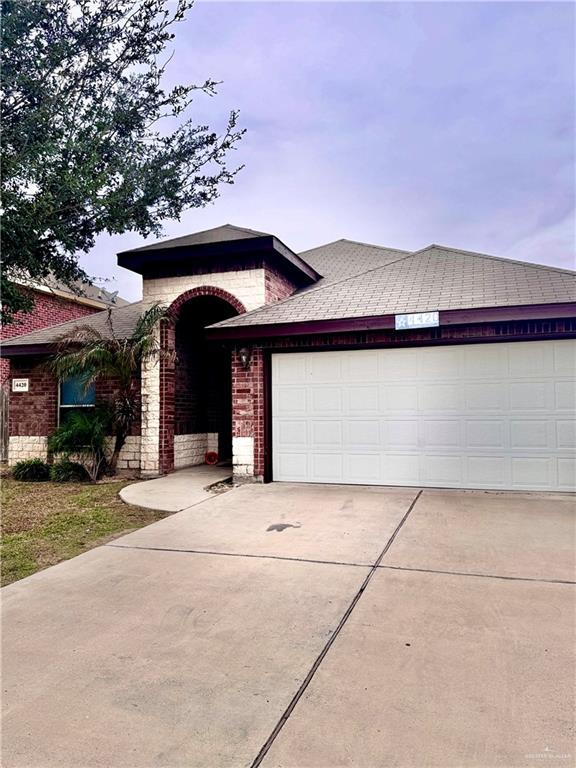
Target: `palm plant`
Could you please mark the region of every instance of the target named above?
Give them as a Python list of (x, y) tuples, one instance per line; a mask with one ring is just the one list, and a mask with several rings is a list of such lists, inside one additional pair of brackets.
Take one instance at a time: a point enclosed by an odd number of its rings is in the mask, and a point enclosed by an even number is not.
[(109, 465), (111, 473), (116, 470), (119, 455), (138, 413), (138, 401), (135, 383), (138, 379), (143, 361), (162, 357), (163, 353), (160, 346), (158, 329), (160, 321), (166, 317), (166, 310), (158, 305), (153, 305), (140, 316), (132, 334), (126, 338), (119, 338), (114, 331), (111, 310), (108, 310), (107, 333), (103, 333), (89, 325), (79, 325), (59, 339), (57, 350), (49, 365), (50, 370), (61, 379), (76, 376), (82, 377), (86, 390), (99, 379), (112, 378), (117, 389), (110, 403), (114, 446)]

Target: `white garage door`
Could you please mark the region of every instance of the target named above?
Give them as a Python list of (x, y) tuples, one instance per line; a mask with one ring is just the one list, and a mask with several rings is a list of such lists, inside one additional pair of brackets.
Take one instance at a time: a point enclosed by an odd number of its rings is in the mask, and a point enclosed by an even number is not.
[(501, 343), (419, 348), (274, 354), (272, 360), (273, 414), (273, 479), (304, 482), (549, 490), (575, 490), (576, 480), (576, 428), (575, 405), (576, 341)]

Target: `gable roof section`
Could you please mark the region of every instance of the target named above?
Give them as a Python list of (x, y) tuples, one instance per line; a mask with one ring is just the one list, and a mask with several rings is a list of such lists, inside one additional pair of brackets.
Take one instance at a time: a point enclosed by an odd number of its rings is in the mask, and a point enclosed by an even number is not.
[(380, 316), (415, 312), (563, 303), (576, 301), (576, 273), (568, 270), (500, 258), (436, 245), (432, 245), (420, 251), (398, 257), (387, 264), (341, 280), (312, 288), (277, 303), (219, 323), (210, 327), (215, 329)]

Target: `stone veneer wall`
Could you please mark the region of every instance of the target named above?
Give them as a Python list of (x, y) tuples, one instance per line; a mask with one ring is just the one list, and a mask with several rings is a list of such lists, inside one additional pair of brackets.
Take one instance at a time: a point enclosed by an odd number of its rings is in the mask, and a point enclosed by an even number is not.
[(218, 433), (196, 433), (190, 434), (174, 435), (174, 468), (177, 469), (205, 463), (205, 455), (207, 451), (218, 451)]
[[(46, 460), (48, 456), (48, 436), (9, 436), (8, 463), (10, 467), (22, 460), (36, 458)], [(118, 470), (138, 470), (140, 466), (140, 436), (129, 435), (119, 457)], [(108, 441), (108, 452), (112, 452), (114, 438), (110, 437)]]
[(8, 465), (12, 466), (19, 461), (29, 459), (38, 458), (46, 460), (47, 456), (47, 436), (32, 436), (14, 435), (9, 437), (8, 450)]
[(182, 294), (191, 289), (206, 286), (222, 289), (236, 297), (245, 307), (248, 312), (265, 304), (266, 296), (265, 269), (261, 268), (251, 269), (209, 274), (155, 278), (144, 278), (143, 283), (143, 300), (147, 302), (158, 302), (163, 305), (168, 306)]

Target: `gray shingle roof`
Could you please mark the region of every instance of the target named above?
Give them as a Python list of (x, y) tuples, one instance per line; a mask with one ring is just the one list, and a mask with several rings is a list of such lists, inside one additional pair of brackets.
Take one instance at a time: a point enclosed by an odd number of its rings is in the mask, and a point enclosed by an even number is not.
[(140, 315), (151, 305), (140, 301), (120, 307), (101, 311), (85, 317), (71, 320), (26, 334), (14, 337), (2, 342), (2, 348), (9, 348), (15, 346), (53, 344), (58, 341), (60, 337), (73, 328), (87, 325), (99, 331), (105, 336), (110, 336), (110, 320), (115, 337), (124, 338), (129, 337), (135, 329)]
[(420, 251), (397, 257), (385, 265), (376, 267), (357, 275), (308, 289), (280, 302), (216, 324), (211, 327), (234, 327), (374, 316), (426, 311), (571, 302), (576, 300), (576, 272), (433, 245)]
[[(305, 252), (301, 255), (313, 268), (325, 275), (323, 279), (282, 301), (215, 324), (213, 328), (263, 325), (384, 315), (426, 311), (571, 302), (576, 301), (576, 272), (553, 267), (517, 261), (435, 245), (413, 253), (343, 240)], [(109, 332), (107, 310), (7, 340), (2, 346), (8, 348), (15, 346), (53, 344), (68, 330), (79, 325), (90, 325), (105, 334)], [(142, 301), (111, 310), (114, 333), (121, 338), (131, 335), (141, 314), (150, 305)]]
[(161, 250), (186, 246), (201, 245), (220, 242), (271, 236), (271, 234), (227, 224), (221, 226), (179, 237), (154, 243), (153, 244), (133, 249), (127, 252), (137, 252), (155, 250)]
[[(345, 239), (336, 241), (298, 254), (319, 273), (325, 278), (323, 284), (358, 274), (387, 264), (411, 252), (408, 251), (366, 244)], [(322, 283), (318, 282), (305, 290), (317, 287)]]

